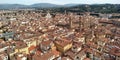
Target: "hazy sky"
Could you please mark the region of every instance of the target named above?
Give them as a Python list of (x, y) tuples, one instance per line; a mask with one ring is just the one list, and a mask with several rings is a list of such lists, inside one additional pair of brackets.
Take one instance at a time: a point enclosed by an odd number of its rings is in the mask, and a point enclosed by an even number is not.
[(59, 4), (63, 4), (76, 3), (81, 4), (79, 3), (84, 4), (98, 4), (109, 3), (116, 4), (120, 4), (120, 0), (0, 0), (0, 4), (8, 3), (11, 4), (28, 4), (26, 5), (37, 3), (48, 3)]

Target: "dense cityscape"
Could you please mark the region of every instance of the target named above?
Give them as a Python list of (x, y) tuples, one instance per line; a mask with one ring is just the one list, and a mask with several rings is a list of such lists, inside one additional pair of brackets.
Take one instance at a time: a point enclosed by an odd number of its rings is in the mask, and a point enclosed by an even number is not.
[[(41, 8), (43, 9), (35, 8), (30, 8), (31, 4), (28, 8), (24, 7), (15, 9), (2, 9), (5, 8), (10, 8), (10, 6), (8, 6), (0, 5), (0, 60), (120, 60), (120, 13), (119, 5), (111, 5), (107, 4), (105, 5), (89, 5), (81, 5), (70, 7), (66, 6), (68, 7), (64, 8), (60, 6), (60, 8)], [(18, 5), (16, 4), (15, 8)]]

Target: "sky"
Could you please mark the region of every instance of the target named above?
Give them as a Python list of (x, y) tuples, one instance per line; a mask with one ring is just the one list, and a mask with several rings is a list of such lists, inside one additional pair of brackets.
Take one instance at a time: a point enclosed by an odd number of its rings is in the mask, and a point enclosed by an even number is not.
[(120, 0), (0, 0), (0, 4), (5, 4), (3, 3), (12, 4), (22, 4), (29, 5), (37, 3), (49, 3), (62, 5), (71, 3), (80, 4), (103, 4), (107, 3), (116, 4), (120, 4)]

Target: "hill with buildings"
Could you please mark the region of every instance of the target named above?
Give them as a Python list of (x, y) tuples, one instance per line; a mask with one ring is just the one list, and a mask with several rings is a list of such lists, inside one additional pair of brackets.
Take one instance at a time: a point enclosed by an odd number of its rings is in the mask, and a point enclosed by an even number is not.
[(91, 5), (85, 4), (80, 4), (80, 5), (69, 7), (62, 8), (64, 7), (60, 8), (54, 8), (53, 11), (56, 12), (64, 12), (65, 10), (69, 12), (89, 12), (102, 13), (120, 13), (120, 4), (95, 4)]
[(92, 5), (88, 4), (71, 4), (73, 3), (69, 4), (61, 5), (46, 3), (37, 3), (35, 4), (29, 5), (15, 4), (0, 4), (0, 9), (24, 9), (28, 8), (41, 9), (50, 10), (54, 12), (64, 12), (65, 10), (69, 12), (88, 12), (103, 13), (120, 13), (120, 4), (90, 4)]

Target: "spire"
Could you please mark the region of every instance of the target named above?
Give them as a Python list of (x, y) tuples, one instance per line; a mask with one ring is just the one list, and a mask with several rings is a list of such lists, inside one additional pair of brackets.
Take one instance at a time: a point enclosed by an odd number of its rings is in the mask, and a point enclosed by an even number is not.
[(46, 12), (48, 12), (46, 16), (47, 19), (52, 18), (51, 13), (50, 15), (49, 11)]
[(64, 12), (66, 16), (66, 9)]

